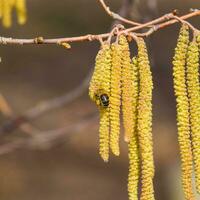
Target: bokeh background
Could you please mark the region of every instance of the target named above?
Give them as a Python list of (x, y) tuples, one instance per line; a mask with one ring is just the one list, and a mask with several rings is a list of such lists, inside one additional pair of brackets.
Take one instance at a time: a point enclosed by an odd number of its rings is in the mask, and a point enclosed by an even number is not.
[[(121, 145), (121, 154), (119, 158), (111, 157), (110, 162), (105, 164), (98, 156), (98, 113), (96, 108), (87, 96), (87, 90), (84, 90), (82, 95), (61, 107), (45, 113), (30, 121), (36, 130), (30, 133), (19, 128), (9, 132), (5, 130), (1, 133), (0, 152), (0, 199), (5, 200), (67, 200), (123, 200), (128, 199), (127, 190), (127, 177), (128, 169), (127, 146), (122, 140)], [(0, 46), (0, 55), (2, 59), (0, 66), (0, 92), (14, 112), (13, 118), (23, 115), (28, 110), (44, 101), (67, 94), (79, 86), (94, 66), (94, 59), (99, 47), (98, 42), (85, 42), (81, 43), (73, 43), (70, 51), (55, 45), (5, 46)], [(183, 200), (180, 179), (180, 163), (177, 139), (175, 100), (173, 95), (172, 74), (172, 66), (171, 62), (180, 25), (175, 24), (155, 33), (147, 40), (151, 59), (154, 82), (154, 116), (153, 129), (155, 162), (156, 166), (155, 187), (156, 199), (169, 200)], [(28, 23), (22, 27), (16, 24), (15, 16), (13, 16), (13, 27), (5, 30), (1, 25), (0, 30), (0, 36), (23, 38), (33, 38), (40, 35), (45, 38), (66, 37), (82, 35), (89, 33), (102, 33), (108, 31), (113, 21), (103, 10), (98, 1), (88, 0), (64, 0), (60, 1), (48, 0), (27, 0), (28, 12)], [(134, 5), (130, 9), (130, 17), (141, 22), (157, 17), (176, 9), (182, 14), (187, 13), (190, 8), (199, 8), (199, 1), (193, 0), (136, 0)], [(116, 13), (122, 5), (122, 0), (107, 0), (106, 2)], [(12, 117), (0, 113), (0, 127), (5, 125)], [(198, 28), (200, 17), (189, 20)], [(58, 134), (54, 134), (57, 129)]]

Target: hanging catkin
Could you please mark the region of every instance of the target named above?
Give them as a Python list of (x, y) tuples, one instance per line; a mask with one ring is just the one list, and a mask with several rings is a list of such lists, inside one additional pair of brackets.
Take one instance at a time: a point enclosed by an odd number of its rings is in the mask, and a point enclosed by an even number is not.
[(120, 114), (121, 94), (121, 67), (122, 49), (120, 44), (115, 43), (113, 44), (112, 45), (112, 61), (111, 80), (111, 86), (110, 105), (110, 117), (111, 121), (110, 138), (110, 146), (112, 151), (114, 155), (119, 156), (120, 152), (119, 147), (120, 124)]
[(127, 40), (125, 36), (123, 35), (121, 35), (119, 39), (119, 42), (122, 47), (122, 104), (123, 120), (125, 136), (125, 141), (129, 142), (130, 140), (131, 135), (133, 134), (134, 126), (133, 112), (133, 108), (134, 88), (132, 78), (132, 66), (131, 62), (129, 45)]
[(12, 24), (12, 12), (14, 8), (16, 8), (17, 18), (18, 18), (18, 22), (20, 25), (25, 24), (27, 16), (26, 9), (26, 0), (0, 0), (0, 18), (2, 18), (2, 22), (3, 26), (9, 28)]
[(139, 172), (139, 156), (138, 141), (137, 127), (137, 116), (138, 96), (138, 64), (137, 59), (135, 56), (133, 59), (132, 67), (133, 75), (132, 80), (134, 84), (134, 94), (133, 109), (134, 127), (134, 131), (130, 138), (130, 141), (128, 145), (129, 153), (129, 169), (128, 182), (128, 186), (129, 200), (137, 200), (138, 198), (138, 192)]
[(15, 5), (17, 13), (18, 21), (19, 24), (21, 25), (25, 24), (27, 19), (26, 6), (26, 0), (14, 0), (16, 1)]
[(99, 106), (100, 116), (99, 140), (99, 151), (100, 155), (105, 162), (107, 162), (109, 158), (109, 139), (110, 119), (110, 111), (109, 106), (106, 108), (102, 106), (99, 98), (102, 94), (106, 94), (110, 97), (110, 91), (111, 71), (111, 49), (109, 45), (108, 44), (104, 44), (98, 54), (96, 58), (96, 60), (95, 69), (90, 83), (89, 94), (90, 98)]
[(185, 198), (188, 200), (194, 199), (193, 191), (192, 186), (192, 153), (190, 137), (189, 111), (189, 102), (187, 94), (186, 77), (186, 57), (188, 48), (189, 40), (189, 33), (188, 26), (183, 25), (180, 31), (177, 46), (175, 50), (175, 53), (173, 61), (173, 72), (174, 86), (174, 90), (176, 98), (177, 115), (178, 137), (180, 152), (181, 160), (182, 178), (182, 182)]
[(153, 200), (154, 198), (153, 180), (154, 174), (153, 148), (152, 135), (152, 91), (153, 87), (152, 76), (150, 68), (146, 46), (144, 40), (141, 38), (139, 38), (137, 44), (138, 42), (138, 56), (139, 78), (139, 90), (138, 113), (138, 133), (139, 145), (141, 164), (141, 182), (142, 186), (141, 191), (141, 195), (140, 200)]
[(190, 108), (190, 114), (191, 128), (192, 142), (194, 162), (196, 185), (197, 190), (200, 194), (200, 98), (199, 71), (199, 52), (198, 45), (196, 41), (192, 41), (189, 46), (188, 50), (187, 61), (187, 78), (188, 92)]

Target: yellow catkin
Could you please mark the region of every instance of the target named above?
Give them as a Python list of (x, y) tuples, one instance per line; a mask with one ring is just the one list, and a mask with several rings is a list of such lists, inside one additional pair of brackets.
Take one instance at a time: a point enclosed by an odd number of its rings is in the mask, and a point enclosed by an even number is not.
[(17, 16), (19, 25), (20, 24), (25, 24), (27, 18), (26, 7), (26, 0), (0, 0), (0, 18), (2, 18), (2, 23), (4, 27), (9, 28), (12, 24), (12, 12), (14, 8), (16, 8)]
[(26, 23), (27, 17), (26, 4), (26, 0), (14, 0), (16, 1), (15, 5), (17, 13), (18, 21), (19, 24), (22, 25)]
[(3, 0), (0, 0), (0, 17), (1, 19), (3, 12), (2, 14), (3, 10)]
[(129, 142), (134, 128), (133, 127), (133, 123), (134, 123), (132, 106), (134, 93), (134, 88), (132, 78), (132, 66), (131, 62), (129, 45), (127, 40), (125, 36), (123, 35), (121, 35), (119, 39), (119, 42), (122, 47), (122, 104), (123, 120), (125, 135), (125, 141)]
[(110, 119), (110, 105), (106, 108), (102, 107), (99, 102), (99, 99), (96, 99), (96, 94), (98, 97), (102, 91), (110, 97), (110, 91), (111, 71), (111, 49), (109, 45), (105, 44), (99, 52), (96, 58), (96, 63), (95, 68), (90, 84), (89, 91), (89, 95), (92, 100), (99, 106), (100, 116), (99, 140), (99, 151), (100, 155), (105, 162), (107, 162), (109, 158), (109, 139)]
[(189, 31), (187, 26), (183, 25), (180, 31), (177, 46), (175, 50), (175, 53), (173, 61), (173, 72), (174, 86), (174, 90), (176, 98), (177, 108), (177, 120), (178, 132), (178, 136), (180, 151), (181, 160), (182, 178), (182, 182), (185, 198), (187, 200), (193, 200), (194, 196), (192, 186), (192, 153), (190, 137), (190, 133), (189, 110), (189, 102), (187, 94), (186, 77), (186, 57), (188, 48), (189, 40)]
[(138, 41), (138, 56), (139, 78), (139, 90), (138, 113), (138, 131), (139, 147), (141, 163), (141, 182), (142, 186), (141, 191), (141, 195), (140, 200), (153, 200), (154, 198), (153, 180), (154, 174), (153, 148), (152, 135), (152, 91), (153, 87), (152, 76), (150, 69), (150, 66), (146, 46), (144, 41), (141, 37)]
[(132, 78), (134, 85), (134, 94), (133, 111), (134, 109), (133, 115), (135, 124), (133, 133), (131, 136), (130, 141), (128, 145), (129, 153), (129, 169), (128, 182), (128, 186), (129, 200), (137, 200), (138, 198), (138, 192), (139, 172), (139, 160), (138, 141), (137, 127), (137, 116), (138, 96), (138, 67), (137, 58), (134, 57), (133, 60), (132, 68), (133, 74), (133, 78)]
[(190, 115), (191, 127), (192, 143), (194, 162), (196, 185), (197, 190), (200, 194), (200, 98), (199, 71), (199, 51), (198, 46), (196, 41), (192, 41), (189, 45), (187, 57), (187, 78), (188, 92), (190, 108)]
[(122, 55), (121, 57), (122, 50), (120, 45), (115, 43), (116, 44), (112, 44), (112, 61), (111, 80), (111, 87), (110, 106), (110, 117), (111, 121), (110, 138), (110, 143), (111, 151), (112, 151), (114, 155), (119, 156), (120, 152), (119, 147), (120, 124), (120, 114), (121, 94), (121, 72), (122, 70), (121, 65), (121, 61)]
[(9, 28), (12, 24), (12, 12), (13, 6), (11, 1), (9, 0), (2, 0), (2, 23), (4, 27)]

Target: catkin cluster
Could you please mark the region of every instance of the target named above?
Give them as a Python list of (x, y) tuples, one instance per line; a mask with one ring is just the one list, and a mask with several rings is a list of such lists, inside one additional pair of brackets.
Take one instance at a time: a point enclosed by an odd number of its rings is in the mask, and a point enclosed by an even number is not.
[(178, 136), (180, 151), (181, 160), (182, 176), (182, 183), (185, 196), (185, 199), (190, 200), (195, 199), (193, 191), (192, 179), (193, 167), (193, 163), (194, 165), (196, 188), (200, 194), (200, 93), (199, 70), (199, 47), (200, 35), (194, 36), (193, 41), (189, 42), (189, 31), (187, 25), (183, 25), (181, 28), (173, 61), (173, 68), (174, 90), (176, 98), (177, 108), (177, 118)]
[(154, 172), (152, 134), (152, 92), (153, 86), (152, 79), (146, 46), (143, 39), (139, 38), (137, 42), (138, 50), (138, 54), (131, 59), (129, 44), (125, 35), (120, 35), (117, 41), (111, 45), (107, 43), (103, 44), (96, 57), (96, 62), (94, 72), (90, 82), (89, 91), (89, 95), (91, 99), (98, 106), (100, 113), (99, 143), (99, 152), (104, 161), (108, 162), (110, 149), (114, 155), (119, 156), (120, 152), (119, 144), (120, 132), (120, 124), (121, 112), (122, 116), (124, 131), (124, 139), (128, 144), (129, 154), (128, 152), (129, 160), (128, 191), (130, 200), (138, 200), (138, 188), (140, 177), (142, 182), (140, 200), (153, 200), (154, 198), (153, 182)]
[(2, 22), (3, 26), (9, 28), (12, 24), (12, 14), (14, 9), (16, 9), (18, 23), (21, 25), (25, 24), (27, 18), (26, 7), (26, 0), (0, 0), (0, 17), (2, 20)]

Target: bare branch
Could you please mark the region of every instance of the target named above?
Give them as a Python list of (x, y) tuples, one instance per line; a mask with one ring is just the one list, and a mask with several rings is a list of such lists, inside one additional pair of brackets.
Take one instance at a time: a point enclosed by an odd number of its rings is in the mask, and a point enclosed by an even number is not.
[[(37, 40), (37, 38), (31, 39), (17, 39), (2, 37), (0, 37), (0, 44), (5, 44), (3, 45), (10, 44), (26, 45), (35, 44), (39, 45), (44, 44), (57, 44), (75, 42), (89, 41), (102, 40), (108, 38), (110, 35), (110, 33), (103, 33), (105, 34), (94, 35), (90, 35), (92, 34), (82, 36), (74, 37), (61, 38), (51, 39), (43, 39), (40, 43), (36, 42)], [(157, 30), (162, 29), (175, 23), (179, 22), (180, 21), (176, 19), (172, 19), (174, 15), (172, 14), (174, 13), (169, 13), (171, 14), (167, 14), (161, 17), (151, 21), (134, 27), (128, 28), (119, 32), (119, 34), (126, 34), (143, 29), (152, 25), (156, 25), (157, 26)], [(196, 10), (193, 12), (182, 16), (179, 18), (184, 20), (196, 16), (200, 15), (200, 10)], [(167, 19), (167, 22), (162, 23), (160, 22), (166, 21)], [(160, 23), (162, 24), (157, 24)]]

